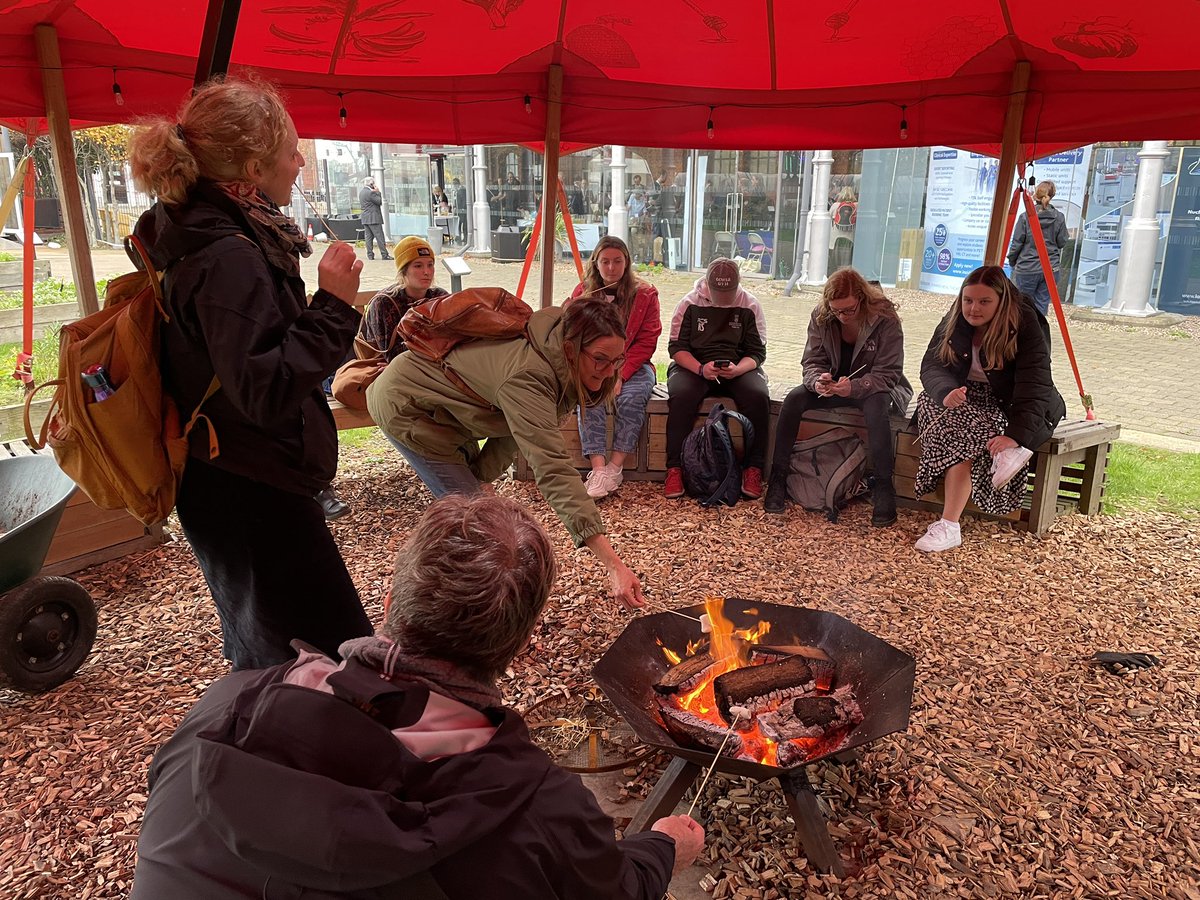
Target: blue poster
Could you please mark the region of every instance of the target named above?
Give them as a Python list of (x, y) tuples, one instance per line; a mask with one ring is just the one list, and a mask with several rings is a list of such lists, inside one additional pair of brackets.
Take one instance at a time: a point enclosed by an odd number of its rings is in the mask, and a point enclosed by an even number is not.
[(921, 264), (920, 289), (940, 293), (956, 294), (964, 276), (983, 264), (993, 196), (995, 191), (999, 167), (998, 159), (947, 147), (934, 147), (930, 159), (925, 218), (925, 244)]
[(1182, 155), (1179, 178), (1170, 220), (1158, 298), (1158, 310), (1200, 316), (1200, 148), (1185, 148)]

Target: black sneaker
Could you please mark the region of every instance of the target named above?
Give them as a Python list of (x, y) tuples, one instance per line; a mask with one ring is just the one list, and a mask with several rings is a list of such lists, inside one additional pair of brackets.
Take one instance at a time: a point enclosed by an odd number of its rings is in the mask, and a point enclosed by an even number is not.
[(326, 519), (330, 521), (335, 520), (349, 513), (351, 508), (336, 496), (334, 490), (330, 487), (318, 493), (315, 498), (321, 505)]
[(768, 483), (763, 509), (768, 513), (775, 514), (783, 514), (785, 511), (787, 495), (786, 477), (777, 477), (773, 473)]
[(890, 480), (886, 482), (876, 482), (872, 490), (873, 510), (870, 524), (875, 527), (887, 527), (893, 525), (897, 520), (896, 494), (893, 484)]

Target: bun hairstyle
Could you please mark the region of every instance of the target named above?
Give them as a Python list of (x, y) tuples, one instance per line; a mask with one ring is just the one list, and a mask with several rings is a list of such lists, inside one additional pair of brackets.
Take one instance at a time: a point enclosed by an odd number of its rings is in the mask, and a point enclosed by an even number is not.
[(1051, 200), (1056, 196), (1056, 188), (1054, 182), (1048, 180), (1044, 180), (1037, 184), (1034, 195), (1034, 201), (1044, 207), (1048, 207)]
[(225, 182), (245, 179), (248, 162), (272, 158), (288, 136), (289, 116), (276, 90), (265, 82), (229, 79), (210, 81), (200, 88), (181, 108), (177, 122), (164, 117), (154, 117), (137, 121), (130, 143), (129, 156), (134, 183), (142, 190), (169, 204), (182, 204), (199, 178)]
[(620, 374), (619, 368), (606, 378), (598, 394), (591, 394), (583, 384), (579, 372), (579, 361), (584, 350), (597, 340), (608, 337), (618, 337), (625, 340), (625, 328), (615, 304), (602, 299), (576, 299), (566, 306), (562, 319), (564, 353), (568, 362), (578, 403), (587, 406), (610, 403), (617, 379)]

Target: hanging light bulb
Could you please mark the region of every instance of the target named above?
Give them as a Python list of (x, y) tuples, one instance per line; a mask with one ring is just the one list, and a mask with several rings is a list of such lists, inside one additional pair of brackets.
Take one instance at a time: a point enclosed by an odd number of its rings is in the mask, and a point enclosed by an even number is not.
[(532, 113), (531, 97), (528, 93), (524, 97), (524, 109), (527, 115)]
[(905, 142), (908, 138), (908, 124), (906, 116), (906, 105), (902, 105), (902, 117), (900, 123), (900, 139)]
[(714, 130), (713, 113), (714, 107), (710, 106), (710, 113), (706, 125), (706, 132), (708, 140), (712, 140), (714, 136)]
[(114, 101), (117, 106), (124, 106), (125, 102), (121, 90), (120, 86), (117, 80), (117, 73), (115, 67), (113, 70), (113, 79), (112, 90), (114, 97)]
[(339, 100), (342, 104), (339, 110), (339, 126), (344, 129), (347, 127), (347, 111), (344, 104), (343, 93), (338, 91)]

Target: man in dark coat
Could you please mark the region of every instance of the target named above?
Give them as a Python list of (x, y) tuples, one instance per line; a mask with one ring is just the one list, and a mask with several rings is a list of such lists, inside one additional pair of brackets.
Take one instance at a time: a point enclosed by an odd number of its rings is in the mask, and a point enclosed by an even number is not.
[(216, 681), (154, 759), (131, 900), (220, 900), (251, 897), (372, 898), (395, 897), (432, 900), (661, 900), (673, 872), (690, 865), (703, 847), (703, 829), (687, 815), (660, 818), (650, 831), (615, 840), (612, 823), (577, 776), (560, 769), (531, 740), (520, 715), (504, 707), (496, 682), (529, 640), (556, 578), (556, 564), (548, 535), (525, 508), (493, 494), (453, 494), (432, 504), (396, 558), (394, 582), (381, 634), (345, 642), (340, 663), (301, 645), (299, 660), (269, 669), (236, 673)]
[(378, 242), (382, 258), (386, 260), (391, 259), (388, 250), (383, 228), (382, 196), (373, 177), (365, 177), (359, 197), (361, 212), (360, 220), (364, 228), (367, 258), (374, 261), (374, 242)]

